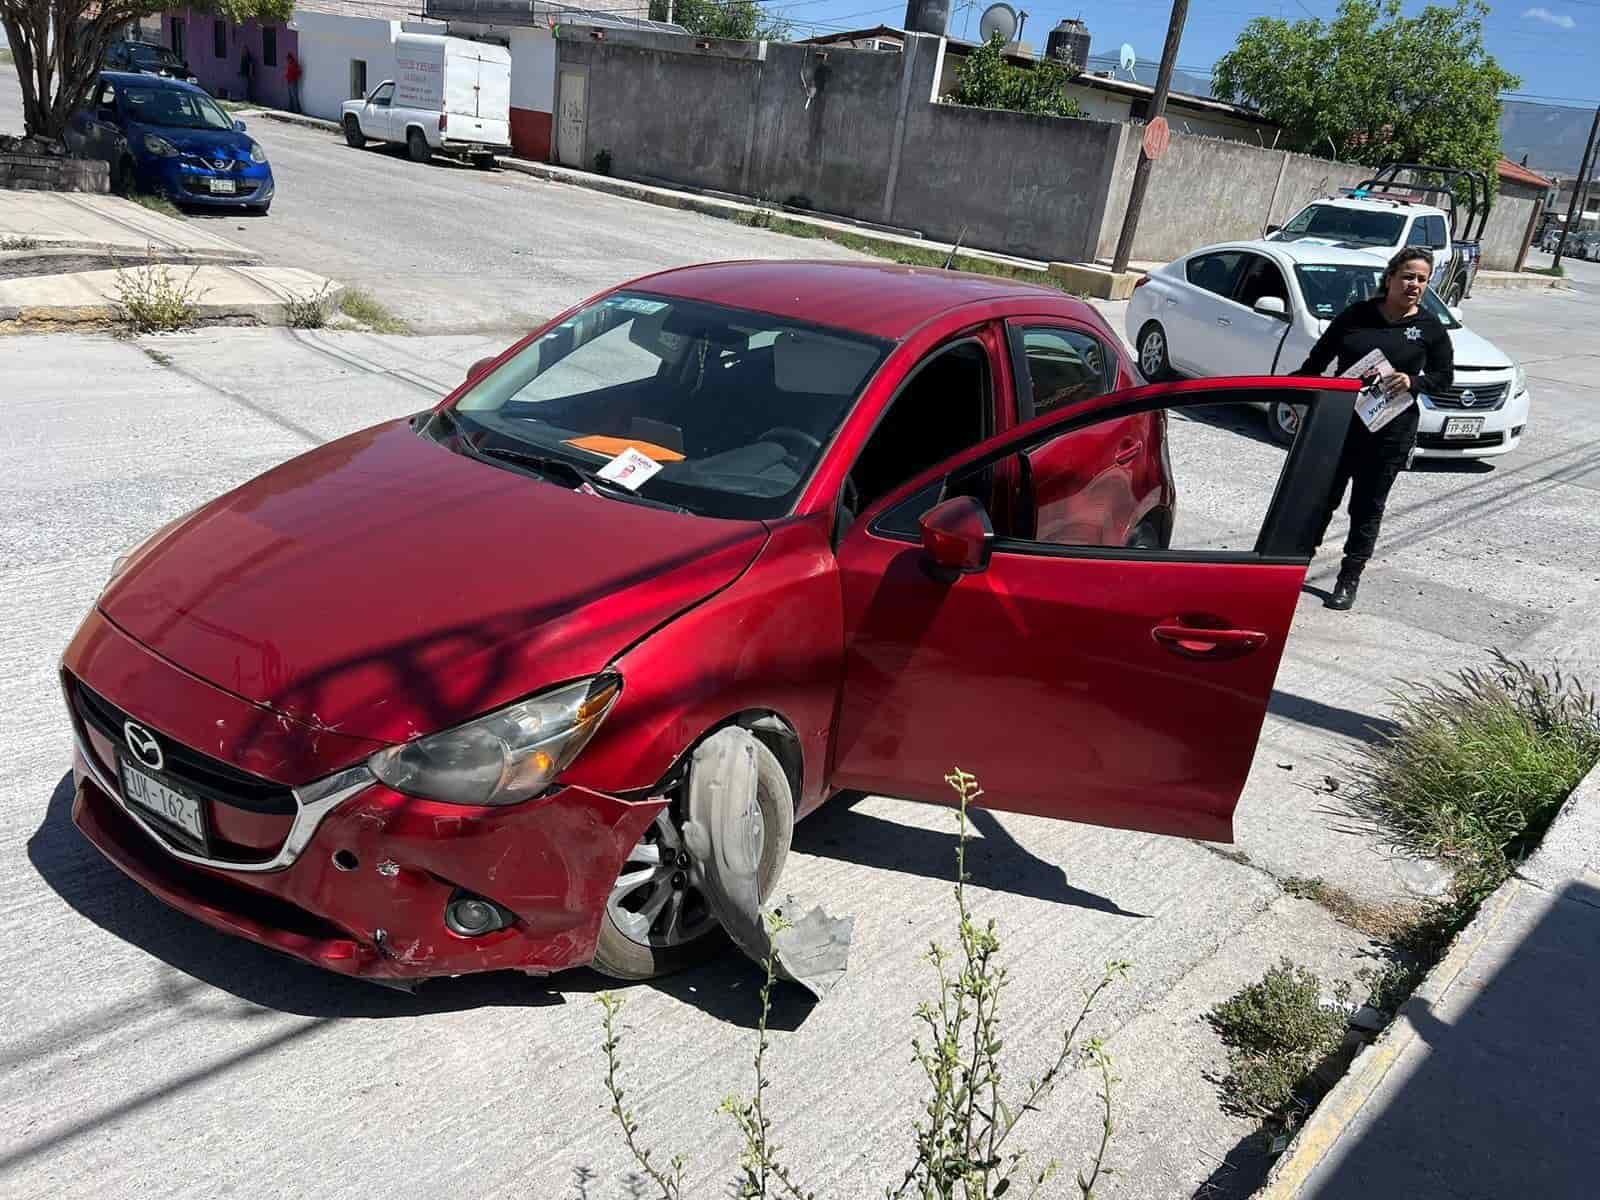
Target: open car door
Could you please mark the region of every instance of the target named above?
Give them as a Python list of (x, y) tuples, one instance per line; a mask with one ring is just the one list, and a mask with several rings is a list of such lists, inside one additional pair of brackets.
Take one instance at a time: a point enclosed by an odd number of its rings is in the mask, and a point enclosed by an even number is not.
[[(991, 807), (1165, 834), (1231, 842), (1233, 812), (1248, 773), (1353, 409), (1354, 381), (1277, 378), (1186, 381), (1111, 393), (1054, 412), (991, 439), (886, 495), (849, 528), (836, 550), (845, 607), (845, 671), (832, 779), (837, 786), (937, 802), (953, 799), (944, 777), (955, 766), (977, 774)], [(1300, 431), (1288, 451), (1258, 438), (1258, 405), (1273, 401), (1303, 406)]]

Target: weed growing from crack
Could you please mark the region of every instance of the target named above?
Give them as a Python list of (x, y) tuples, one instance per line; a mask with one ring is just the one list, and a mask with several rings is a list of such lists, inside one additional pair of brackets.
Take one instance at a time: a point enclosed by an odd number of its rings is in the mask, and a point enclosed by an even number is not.
[(321, 329), (327, 324), (334, 306), (330, 294), (332, 283), (326, 281), (317, 292), (309, 296), (291, 297), (285, 301), (286, 322), (292, 329)]
[[(1001, 943), (993, 920), (980, 925), (966, 902), (965, 850), (969, 832), (966, 809), (983, 795), (974, 776), (958, 769), (945, 778), (959, 798), (956, 894), (959, 948), (952, 952), (934, 942), (927, 956), (938, 977), (937, 1000), (921, 1004), (915, 1013), (926, 1034), (913, 1038), (913, 1057), (926, 1075), (930, 1095), (914, 1128), (914, 1158), (898, 1183), (884, 1188), (885, 1197), (929, 1200), (997, 1200), (1026, 1178), (1034, 1195), (1060, 1168), (1054, 1159), (1035, 1169), (1024, 1151), (1007, 1149), (1007, 1142), (1027, 1113), (1037, 1110), (1074, 1057), (1100, 1074), (1100, 1140), (1093, 1160), (1075, 1179), (1081, 1200), (1093, 1200), (1098, 1181), (1112, 1170), (1105, 1161), (1114, 1130), (1112, 1094), (1116, 1082), (1111, 1059), (1098, 1037), (1079, 1046), (1078, 1034), (1102, 992), (1132, 969), (1127, 962), (1110, 962), (1099, 982), (1085, 993), (1084, 1003), (1045, 1072), (1009, 1101), (1002, 1094), (1000, 1001), (1007, 973), (997, 961)], [(769, 1011), (777, 967), (775, 949), (765, 960), (754, 1065), (755, 1087), (752, 1096), (729, 1095), (718, 1109), (735, 1120), (744, 1142), (734, 1194), (743, 1200), (781, 1196), (793, 1200), (816, 1200), (780, 1161), (765, 1103)], [(622, 999), (602, 992), (606, 1087), (629, 1154), (663, 1200), (682, 1200), (685, 1158), (675, 1154), (665, 1169), (652, 1163), (652, 1149), (640, 1144), (638, 1119), (626, 1105), (621, 1079)], [(780, 916), (768, 917), (774, 935), (788, 926)]]
[(387, 307), (368, 292), (359, 288), (348, 288), (341, 297), (339, 303), (340, 311), (346, 316), (365, 325), (375, 333), (386, 334), (408, 334), (411, 328), (404, 320), (394, 315)]
[(146, 264), (136, 267), (119, 270), (113, 279), (120, 316), (131, 332), (139, 334), (180, 331), (195, 326), (199, 315), (198, 304), (205, 291), (194, 289), (193, 282), (198, 266), (181, 278), (175, 276), (171, 268), (157, 262), (153, 249), (148, 252)]

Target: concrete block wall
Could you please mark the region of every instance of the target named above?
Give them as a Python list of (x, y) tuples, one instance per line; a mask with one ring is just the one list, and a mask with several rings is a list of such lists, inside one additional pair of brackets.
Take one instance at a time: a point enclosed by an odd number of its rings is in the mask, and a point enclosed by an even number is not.
[(1521, 267), (1520, 258), (1524, 242), (1543, 190), (1502, 180), (1482, 240), (1482, 267), (1495, 270), (1515, 270)]

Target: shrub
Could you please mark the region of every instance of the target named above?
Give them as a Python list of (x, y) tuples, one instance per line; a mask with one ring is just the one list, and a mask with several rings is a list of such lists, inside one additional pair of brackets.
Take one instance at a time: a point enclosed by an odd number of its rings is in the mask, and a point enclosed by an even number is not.
[(331, 282), (325, 282), (317, 292), (308, 296), (292, 297), (285, 301), (286, 322), (292, 329), (319, 329), (325, 326), (331, 315), (333, 303), (329, 293), (332, 286)]
[(134, 333), (173, 332), (193, 327), (198, 321), (198, 302), (204, 293), (193, 289), (193, 279), (199, 268), (192, 268), (184, 278), (177, 278), (169, 267), (157, 263), (152, 249), (145, 264), (138, 267), (119, 270), (113, 280), (121, 317)]
[(1312, 972), (1284, 958), (1260, 980), (1213, 1008), (1207, 1018), (1228, 1048), (1229, 1073), (1222, 1081), (1224, 1106), (1235, 1113), (1292, 1125), (1299, 1113), (1309, 1107), (1311, 1077), (1316, 1068), (1339, 1049), (1350, 1016), (1349, 985), (1342, 983), (1335, 989), (1333, 1004), (1323, 1004), (1321, 980)]
[(363, 289), (349, 287), (343, 294), (339, 303), (340, 310), (347, 316), (367, 326), (374, 332), (385, 334), (404, 334), (410, 332), (410, 327), (404, 320), (394, 315), (385, 305)]
[[(1076, 1036), (1102, 992), (1131, 969), (1127, 962), (1110, 962), (1099, 982), (1086, 992), (1083, 1006), (1042, 1075), (1007, 1100), (1002, 1094), (1000, 1002), (1007, 974), (998, 961), (1000, 942), (994, 921), (979, 924), (969, 908), (964, 889), (968, 806), (983, 795), (975, 777), (958, 769), (946, 778), (958, 796), (957, 872), (954, 893), (958, 917), (958, 950), (952, 951), (933, 943), (927, 957), (938, 977), (937, 1000), (920, 1004), (915, 1013), (924, 1035), (913, 1038), (913, 1057), (926, 1075), (929, 1097), (914, 1125), (912, 1161), (901, 1177), (884, 1188), (889, 1197), (913, 1196), (926, 1200), (997, 1200), (1025, 1177), (1035, 1191), (1059, 1169), (1054, 1159), (1038, 1168), (1028, 1165), (1026, 1152), (1008, 1148), (1007, 1142), (1024, 1115), (1038, 1107), (1074, 1056), (1100, 1072), (1101, 1139), (1093, 1162), (1076, 1176), (1082, 1200), (1092, 1200), (1113, 1132), (1111, 1059), (1097, 1038), (1080, 1046)], [(750, 1097), (729, 1096), (718, 1109), (735, 1120), (745, 1143), (734, 1193), (742, 1200), (781, 1195), (797, 1200), (814, 1200), (778, 1158), (765, 1101), (764, 1056), (769, 1047), (767, 1025), (777, 962), (770, 955), (765, 962), (754, 1063), (754, 1091)], [(638, 1121), (625, 1105), (620, 1076), (621, 1015), (623, 1000), (603, 992), (606, 1080), (614, 1115), (636, 1164), (664, 1200), (682, 1200), (685, 1159), (676, 1154), (664, 1170), (651, 1162), (652, 1150), (640, 1144)], [(772, 917), (775, 932), (783, 927), (781, 919)]]

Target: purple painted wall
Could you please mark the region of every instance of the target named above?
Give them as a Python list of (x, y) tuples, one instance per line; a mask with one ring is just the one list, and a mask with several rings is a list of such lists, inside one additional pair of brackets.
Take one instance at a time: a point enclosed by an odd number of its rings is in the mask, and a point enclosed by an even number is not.
[[(288, 108), (288, 89), (285, 72), (289, 52), (298, 53), (298, 35), (281, 24), (275, 25), (276, 63), (266, 62), (265, 31), (256, 20), (241, 25), (223, 21), (213, 14), (184, 9), (142, 19), (144, 37), (181, 50), (200, 84), (219, 99), (245, 100), (245, 81), (239, 70), (242, 54), (247, 46), (254, 60), (254, 75), (248, 99), (270, 107)], [(216, 53), (216, 26), (221, 22), (226, 53), (220, 59)]]

